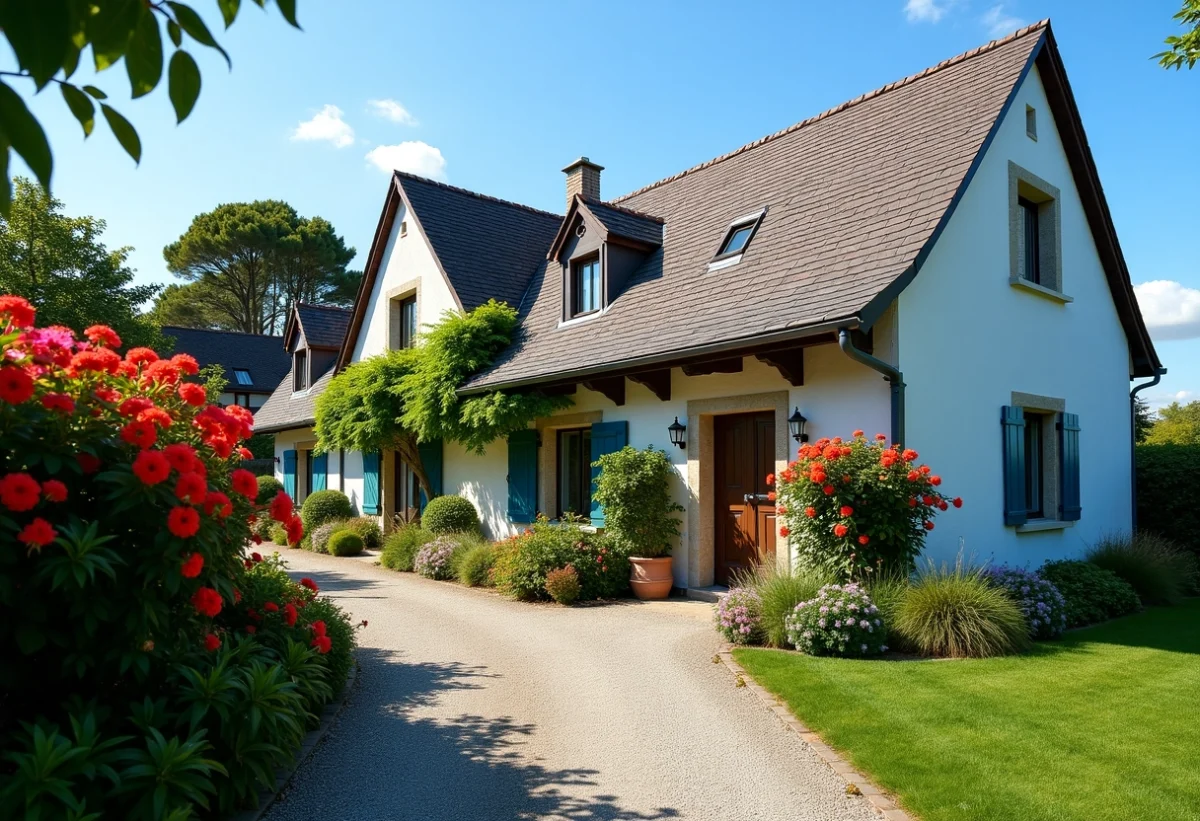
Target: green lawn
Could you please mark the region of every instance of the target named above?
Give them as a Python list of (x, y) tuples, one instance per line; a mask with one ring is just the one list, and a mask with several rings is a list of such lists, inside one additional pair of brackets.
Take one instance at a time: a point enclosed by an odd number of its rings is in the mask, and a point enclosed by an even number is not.
[(1175, 608), (1157, 608), (1040, 645), (1029, 655), (989, 660), (900, 662), (827, 659), (762, 649), (738, 649), (734, 657), (762, 685), (785, 700), (804, 723), (924, 821), (1112, 821), (1200, 819), (1200, 599)]

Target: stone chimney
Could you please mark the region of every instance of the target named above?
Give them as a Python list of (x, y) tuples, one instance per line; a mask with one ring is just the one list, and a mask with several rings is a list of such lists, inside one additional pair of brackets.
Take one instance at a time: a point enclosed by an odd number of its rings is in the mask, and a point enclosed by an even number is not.
[(586, 157), (581, 157), (563, 169), (566, 176), (566, 200), (568, 210), (575, 195), (579, 194), (587, 199), (600, 200), (600, 175), (603, 167), (592, 162)]

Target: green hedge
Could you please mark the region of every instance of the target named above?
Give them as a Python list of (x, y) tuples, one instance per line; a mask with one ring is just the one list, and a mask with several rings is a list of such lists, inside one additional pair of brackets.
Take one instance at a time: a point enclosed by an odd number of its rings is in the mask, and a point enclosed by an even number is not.
[(1200, 555), (1200, 445), (1137, 445), (1137, 474), (1138, 524), (1139, 530), (1155, 532)]

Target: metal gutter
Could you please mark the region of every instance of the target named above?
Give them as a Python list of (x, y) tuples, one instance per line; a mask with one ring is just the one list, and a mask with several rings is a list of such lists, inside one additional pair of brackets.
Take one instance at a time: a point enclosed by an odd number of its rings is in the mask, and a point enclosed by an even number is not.
[(852, 340), (849, 327), (838, 328), (838, 342), (841, 349), (848, 357), (882, 374), (891, 387), (891, 440), (893, 444), (903, 442), (905, 433), (904, 394), (905, 385), (902, 374), (898, 369), (875, 357), (855, 347)]
[(1130, 392), (1131, 454), (1131, 521), (1132, 529), (1136, 534), (1137, 526), (1137, 485), (1136, 462), (1137, 429), (1136, 422), (1136, 404), (1137, 394), (1144, 389), (1155, 386), (1161, 381), (1161, 377), (1167, 373), (1167, 368), (1158, 367), (1151, 381), (1136, 385)]

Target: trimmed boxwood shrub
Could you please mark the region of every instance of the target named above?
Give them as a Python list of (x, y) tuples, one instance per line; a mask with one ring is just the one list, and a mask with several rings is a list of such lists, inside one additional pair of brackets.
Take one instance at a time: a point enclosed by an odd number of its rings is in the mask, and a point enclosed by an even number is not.
[(335, 556), (351, 556), (361, 554), (364, 547), (362, 538), (356, 533), (350, 530), (341, 529), (334, 532), (328, 539), (326, 552)]
[(324, 553), (329, 552), (328, 547), (330, 539), (337, 531), (345, 529), (345, 520), (333, 520), (321, 524), (309, 533), (302, 546), (315, 552)]
[(260, 476), (258, 479), (258, 488), (257, 501), (264, 504), (269, 503), (280, 491), (284, 490), (282, 483), (273, 476)]
[(301, 511), (301, 516), (305, 531), (310, 533), (318, 526), (332, 520), (347, 519), (353, 516), (353, 511), (349, 498), (339, 490), (328, 489), (313, 492), (304, 500)]
[(479, 531), (479, 517), (473, 504), (465, 497), (454, 495), (438, 496), (430, 501), (421, 515), (421, 524), (423, 528), (435, 534), (459, 532)]
[(1114, 573), (1089, 562), (1074, 560), (1048, 561), (1039, 571), (1040, 575), (1055, 585), (1066, 600), (1068, 627), (1078, 627), (1096, 623), (1137, 611), (1141, 604), (1133, 587)]
[(1200, 506), (1196, 502), (1195, 489), (1200, 486), (1200, 445), (1143, 444), (1136, 447), (1138, 530), (1157, 533), (1200, 556)]
[(355, 533), (363, 540), (364, 547), (371, 549), (377, 549), (382, 545), (383, 539), (382, 531), (378, 521), (375, 517), (361, 516), (342, 521), (342, 527)]

